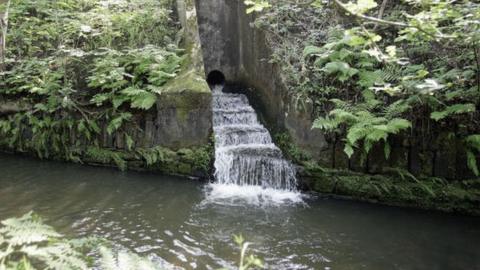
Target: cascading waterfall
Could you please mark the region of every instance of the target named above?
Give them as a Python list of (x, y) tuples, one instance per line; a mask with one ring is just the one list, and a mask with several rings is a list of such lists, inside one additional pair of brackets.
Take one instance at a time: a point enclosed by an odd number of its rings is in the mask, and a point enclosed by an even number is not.
[(213, 122), (215, 137), (215, 175), (216, 185), (222, 186), (223, 193), (232, 193), (232, 195), (242, 195), (233, 193), (245, 192), (250, 194), (255, 193), (266, 195), (270, 197), (280, 195), (281, 199), (291, 199), (289, 195), (285, 198), (285, 194), (296, 194), (296, 180), (294, 167), (288, 161), (283, 158), (281, 150), (275, 146), (267, 129), (259, 123), (254, 109), (249, 105), (247, 97), (241, 94), (223, 93), (223, 86), (216, 85), (213, 89)]

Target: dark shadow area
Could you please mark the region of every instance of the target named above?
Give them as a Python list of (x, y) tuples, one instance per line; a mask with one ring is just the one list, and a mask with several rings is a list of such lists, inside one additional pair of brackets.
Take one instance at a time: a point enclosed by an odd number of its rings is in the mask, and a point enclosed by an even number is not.
[(224, 85), (225, 83), (225, 77), (223, 73), (217, 70), (214, 70), (210, 72), (207, 77), (207, 82), (211, 88), (214, 85)]

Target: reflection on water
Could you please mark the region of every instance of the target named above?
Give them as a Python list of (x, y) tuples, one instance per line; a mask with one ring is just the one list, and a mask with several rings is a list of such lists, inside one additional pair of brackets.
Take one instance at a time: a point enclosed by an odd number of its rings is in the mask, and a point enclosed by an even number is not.
[(232, 234), (242, 233), (251, 242), (256, 253), (265, 259), (270, 269), (473, 269), (480, 269), (480, 218), (463, 217), (312, 197), (304, 198), (305, 203), (264, 204), (265, 198), (242, 203), (237, 199), (206, 196), (214, 194), (215, 187), (181, 178), (160, 176), (154, 174), (124, 173), (110, 169), (86, 167), (61, 163), (47, 162), (2, 155), (0, 159), (0, 219), (20, 215), (33, 210), (45, 218), (47, 223), (71, 237), (96, 235), (106, 238), (141, 255), (146, 256), (168, 268), (201, 269), (214, 269), (233, 266), (238, 255), (238, 251), (231, 239)]

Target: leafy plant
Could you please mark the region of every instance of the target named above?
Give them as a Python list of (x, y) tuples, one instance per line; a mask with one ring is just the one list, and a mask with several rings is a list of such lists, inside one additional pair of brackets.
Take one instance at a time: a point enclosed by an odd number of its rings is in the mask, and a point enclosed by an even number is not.
[[(270, 7), (263, 8), (256, 21), (255, 26), (266, 29), (266, 40), (274, 51), (270, 61), (279, 64), (286, 83), (292, 97), (313, 104), (317, 119), (312, 127), (335, 133), (335, 137), (345, 140), (347, 155), (352, 155), (354, 149), (360, 149), (365, 153), (377, 142), (384, 141), (386, 156), (389, 152), (387, 136), (412, 128), (412, 133), (402, 135), (413, 142), (416, 136), (434, 137), (439, 130), (447, 129), (465, 140), (471, 135), (478, 133), (478, 109), (480, 101), (480, 38), (479, 31), (480, 5), (475, 1), (410, 1), (398, 2), (386, 0), (328, 1), (317, 0), (306, 2), (269, 1)], [(473, 158), (469, 158), (469, 167), (475, 170)], [(391, 133), (387, 127), (390, 121), (393, 128)], [(372, 91), (373, 95), (364, 96), (366, 91)], [(475, 156), (469, 151), (468, 157)]]
[[(154, 270), (161, 270), (160, 266), (147, 258), (142, 257), (126, 250), (113, 250), (108, 242), (97, 238), (69, 239), (55, 231), (52, 227), (44, 224), (41, 218), (31, 211), (19, 218), (10, 218), (0, 222), (0, 269), (4, 270), (23, 269), (27, 270), (34, 269), (50, 269), (59, 270), (80, 269), (129, 270), (133, 269)], [(234, 237), (235, 242), (241, 248), (238, 270), (252, 269), (258, 267), (263, 268), (263, 262), (253, 254), (247, 256), (247, 251), (250, 244), (240, 235)], [(94, 253), (98, 259), (94, 261), (87, 259), (87, 253), (90, 257)]]
[(477, 164), (477, 160), (476, 156), (480, 153), (480, 135), (476, 134), (475, 135), (471, 135), (466, 138), (465, 141), (467, 148), (467, 164), (469, 168), (473, 171), (476, 176), (480, 176), (479, 170)]
[(240, 270), (244, 270), (251, 269), (255, 267), (263, 268), (264, 267), (263, 263), (259, 258), (252, 254), (248, 256), (247, 255), (248, 248), (250, 244), (250, 243), (245, 241), (244, 237), (241, 235), (234, 235), (234, 240), (235, 242), (239, 247), (241, 251), (240, 253), (240, 257), (238, 269)]
[(259, 0), (245, 0), (244, 3), (248, 6), (247, 10), (247, 14), (254, 12), (260, 12), (264, 9), (270, 7), (270, 4), (267, 2), (269, 1)]
[(142, 129), (133, 119), (153, 107), (165, 84), (176, 76), (184, 60), (183, 51), (173, 44), (178, 25), (171, 18), (172, 0), (128, 0), (111, 1), (61, 0), (57, 1), (41, 0), (11, 0), (9, 22), (8, 43), (13, 45), (6, 48), (5, 69), (0, 71), (0, 99), (14, 108), (1, 116), (0, 144), (5, 148), (18, 152), (30, 151), (42, 158), (55, 158), (81, 162), (83, 157), (94, 158), (125, 168), (126, 164), (121, 154), (108, 150), (102, 151), (101, 135), (124, 137), (127, 150), (134, 151), (135, 143), (127, 130)]
[(39, 217), (30, 212), (19, 218), (11, 218), (1, 222), (0, 233), (0, 269), (35, 269), (35, 268), (64, 270), (65, 269), (87, 269), (87, 264), (80, 250), (92, 241), (88, 239), (74, 241), (70, 240), (65, 240), (62, 235), (56, 232), (52, 227), (45, 225)]

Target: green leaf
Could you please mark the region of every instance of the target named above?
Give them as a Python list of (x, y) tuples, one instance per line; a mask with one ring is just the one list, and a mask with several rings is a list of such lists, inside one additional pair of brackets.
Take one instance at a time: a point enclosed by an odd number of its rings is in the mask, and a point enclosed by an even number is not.
[(314, 129), (321, 129), (326, 131), (330, 131), (334, 130), (338, 127), (339, 123), (340, 122), (327, 116), (326, 118), (320, 117), (315, 120), (312, 127)]
[(362, 14), (378, 6), (378, 4), (373, 0), (357, 0), (357, 3), (354, 3), (350, 2), (344, 5), (352, 14)]
[(116, 117), (111, 120), (107, 127), (107, 133), (111, 135), (112, 134), (116, 131), (122, 126), (124, 122), (130, 120), (132, 116), (132, 114), (128, 113), (121, 113), (120, 115)]
[(127, 96), (121, 95), (117, 95), (113, 97), (112, 103), (114, 108), (117, 109), (125, 102), (131, 99)]
[(267, 2), (269, 1), (261, 0), (245, 0), (244, 3), (247, 7), (246, 13), (249, 14), (253, 12), (259, 12), (263, 11), (263, 9), (271, 7), (271, 5)]
[(146, 92), (145, 90), (135, 87), (129, 87), (120, 91), (120, 93), (121, 93), (128, 96), (134, 96), (142, 94)]
[(389, 143), (387, 142), (385, 142), (384, 147), (384, 152), (385, 158), (387, 161), (390, 157), (391, 153), (391, 147)]
[(477, 160), (475, 154), (471, 151), (467, 151), (467, 162), (468, 168), (470, 168), (475, 175), (478, 176), (479, 176), (479, 170), (477, 164)]
[(323, 48), (315, 46), (306, 46), (303, 51), (303, 56), (306, 57), (312, 55), (314, 55), (322, 53), (324, 50)]
[(406, 129), (411, 128), (412, 125), (411, 122), (405, 119), (399, 118), (395, 118), (388, 122), (387, 126), (388, 128), (388, 132), (391, 133), (396, 134), (400, 131)]
[(152, 93), (146, 92), (136, 95), (131, 98), (131, 104), (132, 108), (137, 108), (147, 110), (151, 108), (155, 103), (157, 99), (157, 95)]
[(351, 144), (346, 143), (344, 149), (344, 151), (348, 157), (349, 158), (351, 158), (352, 154), (353, 156), (354, 150)]
[(359, 72), (356, 68), (351, 68), (349, 64), (344, 62), (334, 61), (335, 62), (330, 62), (326, 64), (324, 68), (322, 70), (326, 72), (328, 74), (337, 74), (337, 78), (342, 82), (343, 82), (350, 78)]
[(129, 151), (132, 150), (134, 143), (133, 139), (129, 135), (125, 133), (125, 139), (127, 147), (127, 151), (128, 149)]
[(359, 74), (359, 76), (358, 85), (359, 85), (365, 88), (369, 88), (374, 86), (375, 85), (385, 84), (381, 76), (379, 71), (374, 71), (361, 70)]
[(480, 151), (480, 134), (474, 134), (476, 135), (471, 135), (466, 138), (465, 140), (468, 147), (470, 148), (477, 149), (475, 150)]
[(101, 94), (97, 94), (91, 98), (90, 102), (96, 105), (97, 106), (102, 106), (104, 102), (110, 99), (110, 94), (108, 93), (99, 93)]
[(441, 111), (432, 112), (431, 114), (431, 118), (436, 121), (442, 120), (443, 119), (451, 115), (456, 114), (471, 113), (476, 111), (476, 107), (475, 104), (469, 103), (465, 104), (455, 104), (446, 108), (445, 110)]

